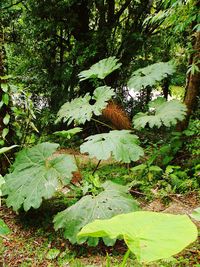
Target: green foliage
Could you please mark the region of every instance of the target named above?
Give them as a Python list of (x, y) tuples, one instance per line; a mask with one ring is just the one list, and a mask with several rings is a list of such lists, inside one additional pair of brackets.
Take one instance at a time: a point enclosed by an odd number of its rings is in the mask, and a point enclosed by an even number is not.
[(150, 181), (157, 175), (162, 173), (162, 169), (159, 166), (146, 164), (141, 164), (136, 166), (132, 168), (131, 167), (131, 172), (136, 175), (139, 181), (141, 179), (139, 178), (144, 178), (148, 180), (149, 181)]
[(75, 128), (68, 130), (58, 131), (54, 132), (55, 135), (65, 138), (70, 139), (76, 134), (81, 132), (82, 130), (83, 129), (79, 127), (75, 127)]
[[(61, 108), (58, 113), (58, 117), (57, 121), (59, 121), (63, 119), (65, 123), (67, 120), (69, 126), (69, 124), (74, 120), (76, 124), (83, 124), (87, 121), (90, 121), (93, 115), (99, 116), (104, 108), (107, 106), (107, 103), (111, 98), (114, 94), (114, 90), (107, 86), (103, 86), (96, 88), (92, 97), (91, 97), (88, 92), (84, 97), (80, 97), (75, 99), (70, 102), (65, 103)], [(94, 106), (89, 103), (91, 100), (95, 100)]]
[[(56, 230), (64, 227), (64, 236), (72, 243), (78, 242), (76, 235), (81, 229), (82, 227), (96, 219), (107, 219), (112, 217), (117, 214), (126, 213), (133, 211), (138, 210), (138, 206), (136, 202), (128, 193), (127, 187), (121, 186), (113, 183), (108, 181), (102, 185), (104, 189), (99, 195), (95, 196), (87, 195), (80, 199), (77, 203), (63, 211), (57, 214), (54, 219), (54, 226)], [(98, 239), (89, 239), (88, 242), (91, 245), (98, 245)], [(79, 241), (81, 243), (87, 240), (86, 238)], [(108, 243), (108, 240), (104, 239), (104, 242)]]
[(80, 149), (82, 153), (89, 153), (90, 158), (91, 157), (95, 157), (100, 160), (104, 159), (105, 160), (113, 156), (114, 159), (125, 163), (129, 163), (132, 161), (136, 161), (144, 154), (143, 150), (138, 144), (138, 138), (136, 135), (132, 135), (130, 130), (123, 130), (119, 131), (117, 130), (113, 130), (115, 131), (111, 131), (108, 133), (99, 134), (91, 136), (90, 135), (87, 139), (86, 137), (86, 142), (80, 146)]
[(53, 154), (59, 146), (58, 144), (48, 143), (42, 143), (31, 148), (27, 148), (19, 152), (13, 165), (13, 172), (5, 176), (6, 183), (4, 189), (4, 194), (8, 195), (6, 202), (9, 207), (12, 206), (15, 211), (17, 211), (23, 205), (24, 210), (27, 211), (32, 207), (37, 208), (41, 205), (42, 199), (48, 199), (52, 197), (55, 192), (58, 188), (63, 186), (69, 184), (72, 177), (72, 172), (77, 169), (72, 157), (68, 155), (61, 155), (54, 157)]
[(178, 253), (191, 243), (195, 241), (198, 235), (198, 232), (196, 227), (186, 215), (175, 215), (143, 211), (134, 212), (126, 214), (118, 215), (108, 220), (97, 220), (87, 225), (79, 232), (78, 237), (99, 237), (120, 238), (124, 239), (128, 247), (136, 256), (138, 261), (142, 263), (147, 263), (161, 259), (167, 258)]
[(171, 126), (176, 125), (177, 121), (179, 121), (183, 120), (186, 114), (186, 106), (177, 100), (172, 100), (167, 102), (162, 98), (158, 98), (155, 100), (150, 102), (149, 105), (149, 112), (147, 113), (143, 113), (141, 112), (135, 115), (133, 119), (134, 126), (136, 129), (140, 129), (145, 127), (147, 125), (151, 128), (156, 127), (160, 128), (163, 125), (167, 127)]
[(59, 255), (60, 254), (60, 250), (55, 248), (53, 248), (49, 250), (46, 256), (47, 259), (52, 260), (56, 259)]
[(200, 154), (200, 121), (198, 120), (191, 120), (187, 129), (183, 132), (186, 136), (187, 137), (185, 143), (185, 148), (194, 156), (198, 157)]
[(10, 233), (10, 229), (8, 227), (1, 218), (0, 220), (0, 235), (6, 235)]
[(144, 88), (148, 86), (152, 86), (161, 81), (168, 76), (173, 74), (175, 72), (175, 68), (172, 64), (171, 62), (161, 62), (150, 65), (144, 68), (139, 69), (136, 71), (134, 71), (131, 77), (128, 82), (128, 87), (136, 91), (139, 91)]
[(110, 57), (99, 61), (99, 62), (91, 66), (90, 69), (80, 72), (79, 77), (81, 81), (88, 79), (94, 79), (96, 78), (103, 79), (115, 70), (119, 68), (122, 64), (117, 62), (119, 60), (114, 57)]
[(197, 179), (193, 179), (188, 176), (188, 171), (190, 171), (186, 169), (186, 170), (183, 169), (179, 166), (168, 165), (166, 168), (166, 169), (162, 176), (164, 180), (168, 182), (172, 188), (173, 192), (179, 193), (183, 193), (193, 189), (197, 189), (199, 186), (199, 181), (198, 183)]

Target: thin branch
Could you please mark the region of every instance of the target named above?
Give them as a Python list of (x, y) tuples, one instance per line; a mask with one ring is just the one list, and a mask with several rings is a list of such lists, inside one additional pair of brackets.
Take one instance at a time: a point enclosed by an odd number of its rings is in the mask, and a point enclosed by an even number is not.
[(105, 123), (100, 121), (93, 118), (90, 120), (92, 120), (105, 126), (113, 130), (115, 129), (109, 125)]
[(17, 1), (16, 3), (10, 5), (3, 8), (2, 7), (3, 10), (8, 9), (23, 2), (23, 0), (19, 0), (21, 1)]
[(0, 238), (4, 239), (8, 241), (11, 240), (9, 238), (1, 234), (0, 233)]
[(101, 162), (101, 160), (99, 160), (96, 166), (93, 171), (92, 175), (94, 175), (98, 168)]
[(129, 5), (131, 2), (131, 0), (127, 0), (118, 12), (115, 14), (114, 19), (115, 22), (119, 20), (120, 16), (122, 15), (125, 10)]

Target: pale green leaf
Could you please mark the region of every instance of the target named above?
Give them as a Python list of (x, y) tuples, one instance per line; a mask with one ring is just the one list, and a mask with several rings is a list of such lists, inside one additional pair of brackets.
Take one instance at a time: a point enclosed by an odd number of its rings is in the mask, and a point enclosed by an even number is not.
[(10, 120), (10, 115), (7, 113), (5, 117), (4, 116), (3, 121), (4, 125), (8, 125), (8, 124)]
[[(105, 219), (110, 218), (117, 214), (125, 213), (133, 211), (138, 210), (138, 206), (137, 203), (128, 193), (127, 187), (121, 186), (108, 181), (103, 186), (105, 190), (96, 196), (87, 195), (80, 199), (77, 203), (63, 211), (57, 214), (54, 219), (54, 226), (56, 230), (64, 227), (64, 236), (72, 243), (77, 242), (77, 234), (83, 226), (96, 219)], [(94, 244), (98, 243), (97, 239)], [(83, 240), (79, 241), (82, 242)]]
[(200, 221), (200, 207), (198, 208), (197, 208), (192, 212), (193, 213), (189, 215), (194, 219), (198, 221)]
[(70, 139), (76, 134), (82, 131), (82, 128), (78, 127), (76, 127), (74, 128), (69, 130), (65, 130), (59, 131), (54, 132), (55, 135), (69, 139)]
[[(73, 121), (78, 124), (83, 124), (87, 121), (90, 121), (93, 115), (100, 115), (102, 111), (107, 105), (108, 102), (114, 94), (114, 90), (107, 86), (102, 86), (95, 89), (93, 97), (92, 97), (87, 93), (84, 97), (80, 97), (75, 99), (70, 102), (65, 103), (61, 108), (58, 113), (58, 117), (57, 121), (60, 121), (62, 118), (64, 122), (67, 121), (68, 125)], [(96, 101), (92, 106), (90, 103), (91, 98), (92, 99)]]
[(10, 233), (11, 232), (7, 225), (6, 225), (2, 219), (0, 219), (0, 235), (6, 235)]
[(142, 148), (138, 144), (138, 138), (136, 135), (132, 135), (130, 130), (115, 130), (108, 133), (99, 134), (90, 136), (86, 138), (86, 142), (81, 145), (80, 148), (81, 153), (89, 153), (90, 158), (95, 157), (99, 160), (106, 160), (112, 156), (115, 160), (120, 161), (125, 163), (129, 163), (132, 161), (137, 161), (144, 153)]
[(78, 235), (78, 237), (108, 237), (112, 239), (115, 238), (124, 238), (125, 241), (128, 247), (136, 256), (139, 262), (143, 263), (147, 263), (161, 259), (168, 258), (180, 252), (191, 243), (195, 241), (198, 235), (198, 232), (196, 227), (186, 215), (175, 215), (144, 211), (135, 212), (126, 214), (118, 215), (108, 220), (97, 220), (85, 226)]
[(3, 92), (7, 92), (9, 87), (8, 88), (8, 84), (6, 83), (2, 83), (0, 86)]
[(18, 146), (19, 145), (13, 145), (9, 147), (6, 147), (0, 148), (0, 154), (5, 153), (14, 148)]
[(5, 183), (5, 182), (4, 178), (0, 175), (0, 208), (1, 206), (1, 202), (2, 190), (1, 189), (2, 185), (6, 184)]
[(79, 77), (81, 81), (88, 79), (95, 78), (103, 79), (108, 75), (121, 66), (121, 63), (118, 63), (118, 59), (117, 59), (114, 57), (110, 57), (99, 61), (99, 62), (91, 66), (90, 69), (80, 72)]
[[(148, 124), (150, 128), (156, 127), (160, 128), (163, 125), (167, 127), (169, 127), (177, 124), (177, 121), (181, 121), (185, 118), (186, 112), (186, 107), (184, 104), (177, 100), (173, 100), (166, 102), (161, 101), (160, 97), (158, 102), (152, 101), (149, 105), (150, 108), (149, 113), (139, 113), (133, 118), (134, 126), (137, 129), (143, 128)], [(153, 109), (153, 115), (151, 109)]]
[(115, 95), (114, 90), (107, 86), (102, 86), (97, 88), (96, 88), (93, 95), (92, 99), (96, 101), (94, 105), (93, 106), (93, 111), (96, 116), (102, 115), (101, 114), (103, 109), (106, 108), (108, 101)]
[(9, 132), (9, 129), (8, 128), (4, 128), (2, 132), (2, 138), (5, 139), (5, 138)]
[(148, 66), (144, 68), (139, 69), (133, 73), (131, 77), (128, 82), (128, 87), (136, 91), (139, 91), (144, 88), (148, 86), (152, 86), (156, 84), (155, 83), (160, 81), (167, 77), (168, 75), (172, 75), (174, 73), (175, 69), (171, 62), (160, 62)]
[(57, 189), (68, 184), (72, 177), (72, 172), (76, 171), (77, 168), (74, 162), (73, 157), (69, 155), (65, 155), (53, 156), (53, 154), (59, 146), (58, 144), (50, 143), (42, 143), (33, 147), (25, 149), (19, 152), (13, 165), (13, 172), (5, 176), (6, 184), (3, 192), (8, 195), (7, 202), (8, 207), (12, 206), (15, 211), (19, 209), (23, 205), (24, 210), (27, 211), (32, 207), (37, 209), (41, 204), (43, 199), (48, 199), (52, 197)]

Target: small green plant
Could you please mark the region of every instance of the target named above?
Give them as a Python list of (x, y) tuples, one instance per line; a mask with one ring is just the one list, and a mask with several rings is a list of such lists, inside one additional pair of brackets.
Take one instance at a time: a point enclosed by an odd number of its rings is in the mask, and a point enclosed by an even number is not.
[(194, 189), (199, 187), (198, 181), (197, 181), (194, 179), (190, 179), (187, 172), (189, 171), (187, 170), (181, 170), (183, 169), (179, 166), (176, 166), (168, 165), (166, 168), (165, 172), (164, 172), (162, 177), (171, 185), (173, 191), (177, 193), (182, 193), (187, 191), (190, 189)]
[(145, 164), (141, 164), (136, 166), (132, 168), (131, 167), (131, 171), (140, 181), (140, 178), (145, 179), (149, 180), (147, 181), (152, 181), (154, 177), (161, 174), (163, 170), (158, 166), (154, 165), (150, 165), (147, 163)]
[[(78, 241), (76, 236), (83, 226), (92, 221), (96, 219), (105, 219), (110, 218), (117, 214), (125, 213), (138, 210), (138, 205), (136, 201), (128, 194), (128, 189), (127, 187), (115, 184), (109, 181), (108, 181), (102, 185), (103, 191), (96, 196), (94, 195), (87, 195), (81, 198), (77, 203), (63, 211), (57, 214), (54, 219), (54, 226), (56, 230), (63, 228), (65, 229), (64, 235), (72, 244), (77, 242), (82, 243), (87, 241), (89, 245), (96, 246), (98, 243), (98, 239), (90, 238), (87, 240), (87, 238)], [(105, 238), (104, 241), (105, 244), (110, 244), (114, 243)]]

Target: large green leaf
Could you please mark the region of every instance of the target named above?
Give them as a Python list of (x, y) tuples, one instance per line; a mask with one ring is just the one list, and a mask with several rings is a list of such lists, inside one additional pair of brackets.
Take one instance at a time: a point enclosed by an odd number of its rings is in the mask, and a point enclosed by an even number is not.
[(139, 211), (137, 212), (129, 213), (116, 216), (108, 220), (97, 220), (85, 226), (78, 235), (78, 237), (99, 237), (120, 238), (124, 238), (125, 241), (128, 247), (136, 256), (139, 262), (143, 262), (146, 263), (157, 260), (167, 258), (182, 251), (188, 245), (196, 240), (198, 233), (196, 227), (186, 215), (175, 215), (144, 211)]
[(6, 235), (10, 233), (10, 229), (8, 227), (1, 218), (0, 220), (0, 235)]
[(133, 73), (129, 81), (128, 82), (128, 87), (133, 90), (138, 91), (148, 86), (152, 86), (157, 82), (162, 80), (168, 76), (174, 73), (175, 69), (171, 62), (160, 62), (148, 66), (144, 68), (141, 68), (134, 72)]
[(122, 64), (117, 62), (119, 60), (114, 57), (110, 57), (99, 61), (99, 62), (91, 66), (90, 69), (80, 72), (79, 77), (81, 81), (92, 78), (95, 78), (104, 79), (104, 78), (115, 70), (119, 68)]
[(43, 198), (48, 199), (52, 197), (55, 192), (58, 188), (69, 183), (72, 177), (72, 172), (77, 170), (77, 168), (72, 157), (69, 155), (61, 155), (53, 158), (53, 154), (60, 145), (52, 143), (42, 143), (33, 147), (25, 149), (19, 152), (13, 165), (13, 172), (5, 176), (5, 180), (6, 182), (5, 187), (3, 192), (9, 196), (6, 201), (8, 206), (12, 206), (15, 211), (19, 209), (22, 205), (25, 211), (29, 210), (31, 207), (38, 208), (41, 204)]
[(186, 107), (184, 104), (177, 100), (172, 100), (167, 102), (163, 100), (162, 102), (161, 98), (157, 98), (160, 99), (159, 101), (154, 101), (150, 102), (149, 107), (149, 113), (139, 113), (133, 118), (134, 126), (137, 129), (143, 128), (148, 124), (151, 129), (155, 126), (159, 128), (163, 125), (167, 127), (171, 126), (176, 125), (177, 121), (179, 121), (183, 120), (186, 114)]
[[(104, 108), (107, 106), (107, 103), (111, 98), (114, 94), (114, 90), (107, 86), (102, 86), (95, 89), (93, 97), (92, 97), (87, 93), (84, 97), (80, 97), (75, 99), (70, 102), (65, 103), (61, 108), (58, 113), (58, 117), (57, 121), (59, 121), (62, 119), (70, 124), (73, 120), (74, 121), (78, 124), (83, 124), (87, 121), (90, 121), (93, 115), (99, 116)], [(95, 101), (96, 102), (92, 105), (90, 104), (90, 100), (94, 99)]]
[[(73, 243), (77, 242), (77, 234), (83, 226), (96, 219), (105, 219), (110, 218), (117, 214), (125, 213), (133, 211), (138, 210), (138, 206), (135, 200), (129, 195), (126, 187), (118, 185), (109, 181), (102, 185), (105, 190), (96, 196), (87, 195), (80, 199), (77, 203), (63, 211), (57, 214), (54, 219), (54, 226), (57, 231), (60, 228), (64, 228), (65, 232), (64, 233), (65, 238), (69, 239), (70, 242)], [(93, 244), (97, 244), (99, 240), (95, 240)], [(79, 241), (83, 243), (83, 240)]]
[(113, 156), (115, 160), (120, 161), (125, 163), (129, 163), (132, 161), (136, 161), (144, 154), (143, 150), (138, 144), (138, 138), (136, 135), (132, 135), (130, 130), (115, 130), (110, 132), (108, 133), (99, 134), (91, 136), (90, 135), (87, 139), (86, 137), (86, 142), (81, 145), (80, 149), (82, 153), (89, 153), (90, 158), (91, 157), (95, 157), (99, 160), (105, 160)]

